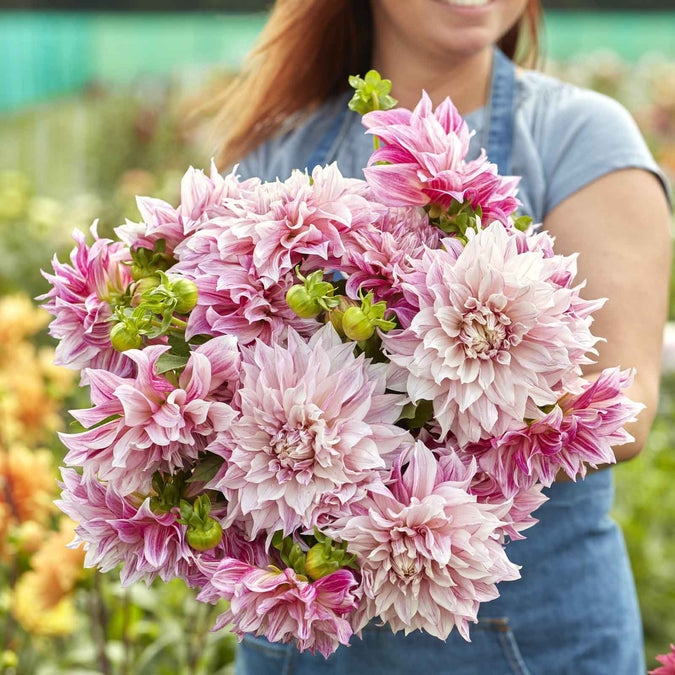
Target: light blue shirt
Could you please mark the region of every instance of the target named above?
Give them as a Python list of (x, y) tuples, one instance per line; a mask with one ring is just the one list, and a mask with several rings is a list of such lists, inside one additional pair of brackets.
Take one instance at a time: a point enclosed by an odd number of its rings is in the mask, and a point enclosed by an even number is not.
[[(633, 118), (623, 106), (607, 96), (563, 82), (535, 71), (525, 71), (516, 81), (516, 103), (510, 173), (522, 176), (519, 195), (523, 205), (520, 211), (539, 222), (557, 205), (575, 192), (609, 172), (630, 167), (645, 169), (657, 175), (670, 195), (666, 179), (653, 158)], [(312, 114), (282, 133), (260, 145), (241, 162), (239, 172), (243, 177), (258, 176), (265, 180), (287, 177), (293, 168), (303, 169), (317, 144), (347, 103), (349, 96), (345, 95), (328, 101)], [(352, 112), (329, 154), (329, 161), (336, 161), (344, 176), (361, 178), (373, 148), (371, 136), (365, 134), (358, 114)], [(476, 131), (471, 143), (469, 159), (475, 158), (487, 144), (487, 108), (482, 108), (465, 116), (469, 127)]]

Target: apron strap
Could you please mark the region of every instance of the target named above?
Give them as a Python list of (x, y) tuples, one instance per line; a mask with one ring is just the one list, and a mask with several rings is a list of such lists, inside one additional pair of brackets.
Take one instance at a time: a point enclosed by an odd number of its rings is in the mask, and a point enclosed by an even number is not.
[(514, 63), (505, 56), (501, 50), (495, 48), (494, 53), (489, 111), (487, 119), (488, 128), (487, 143), (486, 149), (489, 161), (496, 164), (501, 175), (508, 175), (510, 170), (510, 164), (513, 141), (513, 136), (515, 105), (515, 84), (516, 76)]

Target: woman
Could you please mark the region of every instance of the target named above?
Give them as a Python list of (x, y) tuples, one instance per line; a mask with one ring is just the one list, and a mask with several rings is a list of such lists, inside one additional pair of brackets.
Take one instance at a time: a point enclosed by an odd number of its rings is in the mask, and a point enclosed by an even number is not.
[[(636, 367), (638, 373), (629, 395), (647, 406), (630, 430), (636, 442), (616, 449), (617, 462), (630, 459), (643, 448), (657, 404), (662, 329), (666, 313), (670, 243), (668, 206), (664, 182), (631, 117), (614, 101), (531, 71), (516, 69), (510, 59), (535, 52), (540, 0), (371, 0), (279, 0), (248, 72), (229, 90), (222, 116), (228, 130), (221, 160), (233, 161), (246, 154), (238, 172), (267, 179), (286, 178), (291, 169), (336, 161), (344, 175), (359, 177), (373, 147), (363, 132), (358, 115), (347, 111), (346, 76), (374, 67), (394, 82), (393, 94), (405, 108), (414, 106), (424, 88), (436, 104), (449, 95), (475, 131), (471, 152), (474, 158), (484, 146), (502, 174), (521, 174), (522, 211), (556, 236), (558, 253), (579, 252), (579, 279), (587, 278), (586, 298), (609, 297), (609, 302), (597, 316), (594, 333), (607, 338), (596, 364), (588, 369), (588, 378), (608, 366)], [(424, 634), (398, 635), (375, 625), (330, 658), (299, 653), (292, 647), (246, 637), (238, 653), (236, 672), (241, 675), (366, 673), (370, 675), (419, 673), (571, 675), (637, 675), (644, 672), (640, 619), (630, 568), (620, 531), (608, 515), (613, 499), (611, 470), (600, 471), (577, 483), (558, 482), (548, 492), (550, 499), (537, 513), (541, 523), (528, 531), (528, 539), (509, 544), (509, 558), (523, 566), (521, 581), (502, 585), (500, 598), (482, 607), (469, 644), (453, 633), (446, 643)]]

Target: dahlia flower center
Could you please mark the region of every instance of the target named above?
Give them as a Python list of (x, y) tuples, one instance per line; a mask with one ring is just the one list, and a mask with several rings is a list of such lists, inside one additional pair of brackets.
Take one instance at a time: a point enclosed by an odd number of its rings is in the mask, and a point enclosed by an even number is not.
[(308, 462), (312, 462), (314, 458), (314, 435), (309, 429), (303, 428), (299, 428), (289, 429), (284, 427), (275, 434), (270, 441), (270, 448), (282, 467), (290, 469), (304, 468)]
[(392, 556), (392, 568), (397, 576), (403, 581), (407, 581), (417, 576), (418, 572), (418, 561), (416, 556), (413, 558), (406, 554), (400, 554)]
[(463, 345), (467, 358), (491, 359), (501, 350), (509, 346), (509, 332), (508, 327), (512, 321), (503, 313), (484, 306), (479, 306), (463, 315), (459, 333), (459, 338)]

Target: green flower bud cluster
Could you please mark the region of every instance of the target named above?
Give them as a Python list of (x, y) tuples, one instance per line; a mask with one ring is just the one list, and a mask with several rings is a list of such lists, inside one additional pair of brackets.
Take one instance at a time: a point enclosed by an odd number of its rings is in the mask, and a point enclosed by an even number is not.
[(460, 202), (453, 199), (449, 209), (444, 211), (440, 206), (434, 204), (426, 206), (425, 208), (429, 216), (429, 221), (444, 232), (456, 238), (464, 244), (468, 241), (466, 234), (467, 230), (472, 229), (476, 231), (480, 230), (480, 219), (482, 216), (482, 208), (479, 206), (474, 209), (469, 202)]
[(363, 115), (374, 110), (388, 110), (395, 107), (399, 101), (390, 96), (392, 85), (390, 80), (382, 78), (378, 71), (371, 70), (366, 73), (365, 78), (355, 75), (350, 76), (348, 80), (350, 85), (355, 91), (353, 96), (348, 105), (350, 109)]
[[(356, 563), (356, 556), (347, 554), (347, 542), (338, 543), (332, 540), (315, 528), (313, 536), (303, 537), (302, 545), (291, 536), (283, 537), (281, 530), (275, 533), (272, 540), (272, 545), (278, 550), (282, 562), (287, 568), (291, 568), (299, 575), (308, 579), (317, 580), (345, 567), (349, 567), (355, 570), (359, 569)], [(305, 546), (309, 546), (309, 550), (305, 551)]]
[(132, 250), (132, 261), (129, 263), (131, 276), (135, 281), (139, 281), (147, 277), (152, 277), (157, 271), (165, 271), (175, 264), (175, 260), (170, 255), (166, 253), (166, 243), (164, 239), (159, 239), (154, 244), (152, 249), (144, 248), (140, 247)]
[(219, 544), (222, 539), (223, 532), (220, 523), (209, 515), (211, 508), (211, 503), (208, 495), (202, 494), (192, 503), (185, 499), (181, 499), (180, 504), (181, 517), (178, 522), (187, 526), (186, 535), (187, 544), (197, 551), (205, 551), (213, 548)]
[(111, 331), (111, 342), (113, 347), (119, 351), (143, 347), (143, 338), (153, 339), (170, 332), (182, 334), (187, 324), (184, 320), (177, 318), (176, 314), (184, 316), (190, 312), (197, 303), (198, 293), (196, 285), (191, 280), (175, 275), (168, 275), (162, 271), (158, 271), (151, 276), (138, 280), (130, 291), (131, 301), (117, 306), (111, 319), (115, 324)]
[(335, 287), (329, 282), (323, 281), (323, 271), (319, 270), (312, 272), (305, 278), (296, 267), (296, 275), (302, 283), (291, 286), (286, 295), (286, 302), (298, 317), (306, 319), (317, 317), (321, 312), (329, 310), (339, 304), (339, 299), (334, 297)]

